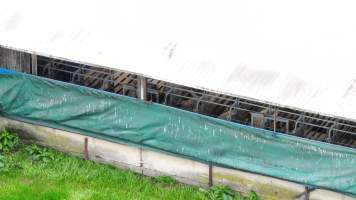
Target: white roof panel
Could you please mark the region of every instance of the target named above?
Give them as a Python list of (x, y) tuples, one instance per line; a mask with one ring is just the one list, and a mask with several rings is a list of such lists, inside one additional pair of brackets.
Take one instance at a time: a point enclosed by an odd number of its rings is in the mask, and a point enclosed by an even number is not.
[(0, 0), (0, 45), (11, 47), (41, 54), (133, 72), (183, 85), (246, 97), (285, 106), (356, 120), (356, 0), (272, 0), (268, 1), (260, 0), (178, 0), (105, 0), (52, 0)]

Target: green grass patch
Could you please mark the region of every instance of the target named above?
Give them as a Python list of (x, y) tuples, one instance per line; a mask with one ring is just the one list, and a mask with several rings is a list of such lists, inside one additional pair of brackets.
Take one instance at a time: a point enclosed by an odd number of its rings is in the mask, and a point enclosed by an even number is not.
[(174, 179), (168, 176), (160, 176), (153, 178), (142, 176), (126, 170), (119, 169), (109, 165), (101, 164), (75, 157), (50, 149), (34, 145), (26, 145), (21, 143), (15, 134), (11, 134), (7, 131), (0, 132), (2, 148), (0, 150), (0, 200), (109, 200), (131, 200), (159, 199), (172, 200), (187, 199), (192, 200), (196, 199), (213, 200), (223, 199), (227, 200), (231, 199), (238, 200), (251, 199), (238, 195), (227, 187), (219, 186), (215, 187), (208, 191), (192, 186), (177, 183)]
[(52, 151), (54, 155), (54, 159), (48, 159), (44, 162), (34, 158), (25, 147), (16, 152), (3, 154), (5, 164), (10, 166), (0, 170), (0, 200), (32, 200), (39, 199), (54, 200), (61, 199), (76, 200), (85, 199), (85, 200), (110, 199), (201, 199), (203, 194), (198, 188), (179, 184), (172, 184), (168, 186), (162, 187), (160, 182), (157, 182), (148, 177), (138, 175), (132, 172), (115, 168), (108, 165), (98, 164), (57, 152)]

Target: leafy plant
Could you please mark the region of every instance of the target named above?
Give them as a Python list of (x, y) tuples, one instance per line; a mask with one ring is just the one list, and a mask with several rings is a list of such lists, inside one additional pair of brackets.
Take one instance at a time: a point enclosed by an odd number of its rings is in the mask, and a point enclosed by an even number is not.
[(0, 170), (4, 168), (5, 166), (5, 157), (1, 155), (0, 156)]
[(17, 147), (19, 143), (19, 139), (18, 136), (13, 133), (11, 133), (5, 129), (1, 132), (0, 133), (0, 152), (8, 152), (13, 150)]
[(158, 176), (154, 178), (156, 182), (161, 184), (168, 185), (174, 185), (178, 182), (175, 179), (169, 176)]
[(249, 200), (259, 200), (259, 198), (257, 194), (255, 193), (257, 192), (251, 191), (250, 192), (247, 198), (244, 199)]
[(211, 188), (207, 194), (207, 199), (212, 200), (233, 200), (234, 198), (234, 193), (232, 189), (226, 186), (222, 185), (216, 185)]
[(35, 144), (33, 144), (31, 145), (26, 147), (27, 152), (31, 155), (31, 160), (36, 161), (38, 161), (47, 162), (55, 159), (55, 153), (52, 151), (44, 147), (41, 147)]
[(211, 200), (259, 200), (259, 199), (257, 195), (254, 191), (251, 191), (247, 197), (242, 196), (240, 193), (234, 191), (230, 188), (228, 186), (220, 185), (215, 185), (217, 186), (213, 186), (206, 194), (206, 198), (204, 199)]
[(8, 171), (12, 169), (22, 169), (22, 167), (14, 157), (13, 155), (9, 155), (9, 154), (5, 156), (4, 155), (0, 155), (0, 171)]

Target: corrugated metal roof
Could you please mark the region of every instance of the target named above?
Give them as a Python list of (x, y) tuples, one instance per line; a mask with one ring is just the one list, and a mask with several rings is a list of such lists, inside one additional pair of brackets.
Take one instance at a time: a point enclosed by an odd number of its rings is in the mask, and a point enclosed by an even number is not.
[(356, 14), (355, 10), (356, 2), (352, 0), (317, 0), (313, 1), (271, 0), (214, 1), (202, 0), (189, 1), (159, 0), (148, 1), (140, 0), (110, 0), (106, 1), (92, 0), (62, 0), (52, 1), (0, 0), (0, 45), (11, 47), (41, 54), (133, 72), (183, 85), (270, 102), (275, 104), (356, 120)]

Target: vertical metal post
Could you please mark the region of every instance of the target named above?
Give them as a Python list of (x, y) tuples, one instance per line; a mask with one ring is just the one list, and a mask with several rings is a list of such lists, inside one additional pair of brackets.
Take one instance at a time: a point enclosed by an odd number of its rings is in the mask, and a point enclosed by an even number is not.
[(317, 188), (306, 186), (305, 187), (304, 193), (303, 191), (301, 194), (300, 194), (294, 197), (293, 199), (298, 199), (309, 200), (310, 197), (310, 193), (316, 189)]
[[(140, 100), (145, 101), (147, 100), (147, 81), (145, 77), (139, 76), (138, 75), (137, 84), (137, 96)], [(143, 150), (141, 145), (140, 147), (140, 162), (141, 172), (142, 176), (144, 174), (143, 169)]]
[(332, 128), (328, 129), (327, 143), (328, 141), (330, 143), (331, 142)]
[(305, 200), (309, 200), (310, 198), (310, 192), (308, 188), (306, 191), (305, 198)]
[(138, 75), (137, 86), (137, 97), (142, 100), (145, 101), (147, 100), (147, 81), (145, 77), (139, 76)]
[(286, 125), (286, 133), (289, 133), (289, 120), (287, 118)]
[(209, 180), (208, 184), (210, 188), (211, 187), (213, 186), (213, 167), (211, 163), (209, 165), (208, 180)]
[(316, 188), (311, 187), (307, 186), (305, 188), (305, 200), (309, 200), (310, 198), (310, 193), (316, 189)]
[(304, 113), (303, 113), (302, 117), (301, 121), (302, 119), (301, 133), (303, 134), (301, 134), (304, 138), (305, 130), (305, 122)]
[(274, 128), (274, 132), (276, 132), (277, 118), (278, 113), (278, 109), (275, 108), (274, 111), (273, 116)]
[(327, 142), (332, 143), (333, 133), (333, 129), (335, 128), (336, 124), (335, 122), (328, 130)]
[(89, 160), (88, 144), (88, 139), (86, 136), (84, 139), (84, 159)]
[(229, 108), (229, 114), (228, 118), (231, 122), (232, 116), (232, 112), (233, 108), (238, 107), (239, 107), (239, 100), (237, 97), (235, 101)]
[[(303, 113), (300, 115), (299, 116), (295, 124), (295, 126), (293, 132), (296, 135), (304, 137), (304, 128), (305, 128), (304, 124), (305, 120), (304, 119), (304, 113)], [(298, 127), (299, 125), (299, 129)]]
[(204, 98), (204, 94), (198, 99), (197, 100), (196, 106), (194, 110), (195, 112), (199, 112), (199, 108), (201, 100)]
[(37, 55), (35, 54), (31, 54), (31, 70), (33, 75), (38, 75), (37, 64)]

